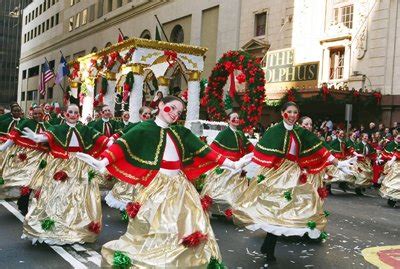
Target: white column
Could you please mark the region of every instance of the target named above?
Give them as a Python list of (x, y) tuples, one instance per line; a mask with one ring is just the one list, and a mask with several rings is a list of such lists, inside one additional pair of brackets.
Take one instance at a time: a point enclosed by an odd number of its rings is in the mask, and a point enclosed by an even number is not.
[(188, 127), (190, 121), (197, 120), (199, 119), (200, 103), (200, 82), (198, 79), (194, 80), (189, 79), (188, 84), (188, 92), (187, 113), (185, 126)]
[(139, 114), (139, 110), (142, 105), (143, 93), (143, 88), (144, 78), (142, 74), (134, 74), (134, 85), (129, 97), (129, 105), (130, 121), (132, 122), (136, 122), (140, 121)]
[(344, 62), (343, 79), (348, 80), (350, 76), (351, 60), (351, 46), (348, 44), (346, 44), (345, 47)]
[(107, 88), (107, 92), (104, 96), (104, 104), (109, 106), (113, 115), (114, 115), (115, 109), (115, 94), (116, 80), (113, 80), (109, 79), (108, 82)]
[(93, 116), (93, 112), (94, 92), (94, 83), (91, 81), (87, 79), (84, 83), (86, 84), (87, 91), (87, 95), (85, 97), (83, 101), (82, 108), (82, 120), (85, 124), (86, 123), (86, 119), (88, 115), (89, 115)]

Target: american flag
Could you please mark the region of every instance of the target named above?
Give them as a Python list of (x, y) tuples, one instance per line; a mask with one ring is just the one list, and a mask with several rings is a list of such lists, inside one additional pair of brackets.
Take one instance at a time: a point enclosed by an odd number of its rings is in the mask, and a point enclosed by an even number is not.
[(55, 78), (54, 72), (51, 70), (47, 61), (46, 60), (44, 64), (42, 67), (42, 71), (40, 76), (39, 87), (39, 92), (41, 95), (45, 95), (46, 91), (46, 83), (52, 79), (54, 76)]

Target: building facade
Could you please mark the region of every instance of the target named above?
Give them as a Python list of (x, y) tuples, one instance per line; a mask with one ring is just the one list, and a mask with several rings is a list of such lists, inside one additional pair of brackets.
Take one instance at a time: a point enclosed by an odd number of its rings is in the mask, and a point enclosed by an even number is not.
[[(33, 103), (40, 103), (56, 101), (61, 102), (63, 95), (62, 89), (58, 85), (53, 87), (53, 80), (48, 83), (48, 88), (45, 96), (39, 96), (38, 89), (41, 67), (46, 57), (51, 67), (57, 66), (62, 52), (68, 62), (89, 53), (98, 51), (109, 45), (117, 43), (119, 28), (126, 37), (139, 37), (151, 39), (156, 39), (158, 25), (155, 14), (163, 26), (163, 30), (158, 26), (158, 33), (162, 40), (208, 47), (205, 69), (201, 77), (207, 78), (218, 57), (230, 49), (237, 49), (239, 45), (239, 22), (241, 1), (237, 0), (177, 1), (120, 0), (89, 0), (85, 1), (73, 0), (54, 0), (44, 8), (48, 1), (35, 1), (24, 10), (25, 15), (22, 36), (23, 42), (21, 52), (19, 83), (19, 100), (25, 110)], [(171, 79), (171, 87), (178, 82)], [(177, 81), (184, 84), (184, 80)]]
[[(400, 50), (399, 36), (400, 18), (399, 0), (323, 0), (319, 1), (307, 0), (248, 0), (241, 12), (240, 39), (240, 46), (246, 50), (252, 47), (264, 47), (268, 49), (269, 59), (267, 54), (264, 60), (267, 81), (266, 88), (267, 96), (273, 99), (280, 98), (291, 87), (304, 88), (314, 92), (325, 82), (328, 86), (347, 91), (350, 95), (353, 90), (372, 91), (379, 91), (383, 95), (381, 103), (381, 115), (364, 115), (367, 120), (382, 120), (387, 126), (400, 118), (400, 84), (397, 79), (400, 74), (399, 62)], [(312, 80), (295, 79), (296, 70), (314, 67)], [(339, 117), (344, 119), (344, 108), (340, 107), (330, 111), (325, 107), (320, 107), (320, 111), (313, 111), (317, 118), (319, 112), (334, 113), (340, 108)], [(258, 22), (258, 18), (266, 18), (266, 21)]]
[(0, 3), (1, 7), (0, 12), (0, 105), (6, 105), (13, 101), (17, 101), (18, 77), (18, 72), (20, 53), (21, 45), (20, 40), (22, 25), (21, 27), (22, 19), (22, 9), (28, 5), (32, 0), (2, 0)]

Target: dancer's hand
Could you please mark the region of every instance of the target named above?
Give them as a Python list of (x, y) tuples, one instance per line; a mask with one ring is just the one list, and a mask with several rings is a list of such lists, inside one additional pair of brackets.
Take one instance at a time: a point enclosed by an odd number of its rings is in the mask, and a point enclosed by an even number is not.
[(114, 142), (115, 141), (113, 137), (110, 137), (108, 140), (106, 147), (108, 148), (111, 147), (111, 146)]
[(395, 157), (397, 156), (393, 156), (391, 160), (387, 162), (388, 167), (391, 167), (393, 165), (397, 158)]
[(22, 137), (29, 139), (37, 143), (47, 142), (47, 137), (45, 135), (41, 134), (37, 134), (27, 127), (25, 127), (22, 132)]
[(382, 161), (381, 156), (378, 156), (378, 157), (375, 162), (377, 165), (382, 164), (383, 163), (383, 159)]
[(357, 157), (361, 157), (360, 158), (365, 156), (356, 152), (354, 152), (353, 155)]
[(93, 168), (98, 171), (102, 173), (103, 173), (106, 171), (106, 167), (109, 163), (107, 158), (101, 159), (103, 160), (98, 160), (93, 157), (90, 155), (84, 153), (78, 152), (76, 155), (76, 157), (86, 163)]
[(350, 175), (352, 174), (352, 171), (350, 169), (350, 165), (351, 167), (354, 163), (357, 157), (353, 157), (353, 158), (347, 160), (341, 161), (338, 162), (337, 168), (343, 172), (344, 173)]
[(252, 153), (250, 153), (244, 156), (238, 161), (234, 162), (234, 168), (237, 169), (241, 169), (245, 166), (250, 163), (252, 159), (254, 154)]

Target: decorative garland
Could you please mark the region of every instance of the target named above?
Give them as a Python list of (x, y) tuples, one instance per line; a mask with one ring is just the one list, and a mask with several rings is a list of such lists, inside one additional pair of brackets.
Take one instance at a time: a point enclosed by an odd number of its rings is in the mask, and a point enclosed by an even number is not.
[(213, 69), (208, 81), (208, 84), (205, 90), (205, 94), (201, 101), (201, 105), (207, 108), (207, 112), (210, 118), (214, 121), (222, 121), (226, 120), (226, 113), (224, 109), (226, 104), (229, 109), (233, 100), (223, 100), (223, 88), (229, 76), (231, 80), (231, 86), (228, 99), (234, 98), (239, 99), (234, 88), (234, 71), (239, 69), (242, 73), (235, 77), (240, 84), (246, 82), (246, 93), (241, 97), (240, 118), (240, 122), (244, 130), (250, 129), (257, 124), (261, 116), (265, 98), (264, 79), (264, 73), (260, 65), (260, 61), (251, 57), (249, 54), (242, 51), (230, 51), (224, 54)]
[(123, 95), (122, 99), (125, 103), (127, 101), (130, 93), (133, 88), (134, 80), (134, 75), (132, 71), (126, 75), (124, 84), (123, 85)]
[[(358, 91), (354, 89), (350, 91), (345, 90), (341, 89), (337, 90), (333, 88), (329, 89), (328, 87), (324, 85), (319, 90), (318, 94), (308, 97), (303, 97), (302, 93), (306, 92), (304, 91), (300, 92), (300, 89), (293, 88), (289, 89), (283, 97), (279, 101), (273, 102), (267, 100), (267, 104), (270, 106), (274, 106), (279, 107), (283, 104), (288, 101), (292, 101), (297, 103), (300, 105), (304, 104), (317, 103), (337, 104), (341, 105), (346, 104), (359, 104), (365, 107), (376, 108), (381, 102), (382, 98), (382, 94), (378, 91), (366, 92)], [(347, 93), (344, 98), (338, 98), (333, 95), (333, 93)]]

